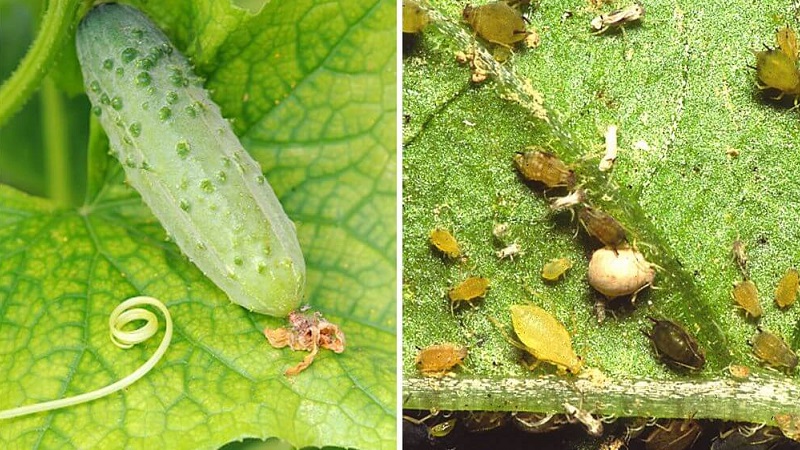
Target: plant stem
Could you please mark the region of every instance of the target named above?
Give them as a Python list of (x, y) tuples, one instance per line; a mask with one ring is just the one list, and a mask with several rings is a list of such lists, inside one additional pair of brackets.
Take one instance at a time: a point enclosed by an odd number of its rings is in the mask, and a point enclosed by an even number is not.
[(64, 45), (73, 41), (69, 37), (73, 25), (84, 8), (88, 8), (90, 2), (79, 0), (51, 0), (42, 18), (37, 37), (15, 71), (0, 87), (0, 128), (4, 125), (27, 101), (36, 90)]
[(66, 111), (63, 98), (51, 77), (47, 77), (43, 82), (41, 93), (42, 124), (48, 196), (59, 206), (70, 206), (73, 197), (71, 177), (70, 178), (69, 144), (67, 134)]

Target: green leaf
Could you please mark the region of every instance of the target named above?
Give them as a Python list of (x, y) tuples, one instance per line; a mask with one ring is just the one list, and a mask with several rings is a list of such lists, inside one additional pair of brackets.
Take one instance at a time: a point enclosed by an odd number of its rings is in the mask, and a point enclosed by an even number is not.
[(128, 374), (146, 360), (158, 344), (163, 328), (152, 341), (124, 352), (111, 344), (107, 333), (108, 314), (121, 300), (134, 295), (152, 295), (167, 303), (176, 327), (171, 347), (153, 371), (121, 393), (86, 404), (6, 421), (0, 427), (0, 446), (12, 448), (48, 447), (105, 448), (214, 448), (245, 437), (282, 439), (294, 446), (332, 446), (395, 449), (395, 91), (394, 2), (368, 1), (339, 3), (271, 2), (256, 16), (210, 1), (144, 8), (193, 59), (225, 116), (232, 119), (246, 148), (256, 157), (296, 226), (308, 269), (307, 302), (344, 330), (348, 346), (342, 355), (322, 350), (310, 368), (294, 378), (282, 374), (307, 354), (269, 347), (262, 330), (286, 325), (284, 321), (249, 313), (233, 304), (182, 255), (134, 192), (122, 184), (118, 162), (103, 163), (104, 140), (94, 132), (90, 141), (90, 197), (78, 210), (55, 208), (50, 201), (31, 197), (8, 186), (0, 186), (0, 355), (0, 410), (95, 390)]
[[(733, 305), (730, 286), (741, 277), (731, 257), (731, 244), (738, 236), (749, 246), (749, 273), (760, 290), (765, 313), (759, 325), (791, 341), (800, 335), (800, 307), (781, 312), (772, 301), (776, 283), (787, 268), (797, 264), (799, 230), (794, 198), (800, 198), (800, 185), (794, 169), (800, 161), (795, 147), (800, 138), (797, 111), (768, 100), (756, 89), (750, 49), (773, 44), (776, 25), (787, 21), (797, 28), (798, 15), (779, 2), (727, 6), (672, 1), (648, 4), (645, 20), (622, 31), (592, 36), (588, 22), (598, 13), (563, 1), (543, 4), (531, 15), (532, 25), (541, 35), (540, 47), (519, 51), (494, 73), (505, 72), (503, 80), (471, 87), (469, 67), (459, 66), (452, 55), (472, 41), (471, 34), (456, 23), (463, 5), (443, 1), (436, 5), (449, 20), (430, 27), (404, 61), (403, 100), (409, 119), (404, 126), (404, 277), (403, 340), (404, 408), (520, 410), (561, 413), (565, 401), (599, 414), (654, 417), (705, 417), (773, 423), (774, 413), (797, 414), (800, 377), (765, 369), (752, 355), (747, 341), (757, 330)], [(512, 166), (512, 155), (530, 145), (545, 146), (576, 167), (593, 202), (616, 216), (648, 259), (660, 265), (655, 288), (639, 295), (635, 307), (624, 307), (600, 325), (591, 310), (598, 296), (585, 281), (589, 256), (598, 244), (585, 236), (568, 212), (552, 213), (541, 190), (523, 185)], [(553, 367), (543, 363), (532, 375), (521, 363), (522, 353), (509, 345), (488, 318), (495, 318), (510, 331), (509, 305), (531, 302), (543, 307), (565, 324), (587, 369), (595, 368), (608, 378), (607, 384), (556, 375)], [(707, 351), (706, 369), (696, 375), (674, 372), (657, 360), (643, 330), (650, 326), (645, 316), (667, 317), (686, 325)], [(420, 379), (414, 363), (416, 349), (442, 341), (469, 345), (470, 353), (456, 379)], [(493, 286), (481, 305), (451, 314), (444, 292), (470, 275), (490, 277)], [(446, 262), (430, 249), (426, 236), (435, 227), (449, 228), (465, 249), (466, 261)], [(610, 174), (596, 170), (604, 149), (603, 131), (611, 124), (619, 126), (619, 156)], [(545, 283), (540, 274), (545, 261), (566, 256), (575, 264), (562, 282)], [(516, 97), (528, 105), (533, 97), (525, 79), (543, 96), (548, 121), (535, 118), (530, 108), (500, 98)], [(513, 242), (521, 244), (524, 254), (512, 260), (499, 260), (494, 252)], [(726, 369), (730, 363), (750, 366), (753, 375), (746, 381), (735, 381)], [(501, 240), (492, 236), (492, 224), (509, 223), (509, 235)], [(741, 399), (761, 407), (742, 410)], [(617, 1), (602, 12), (626, 5)], [(738, 149), (738, 158), (725, 152)]]

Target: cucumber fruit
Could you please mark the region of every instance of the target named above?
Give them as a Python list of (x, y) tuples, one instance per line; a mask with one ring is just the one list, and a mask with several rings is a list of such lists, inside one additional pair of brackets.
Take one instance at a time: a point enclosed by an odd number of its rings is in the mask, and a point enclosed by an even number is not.
[(90, 11), (80, 24), (76, 38), (78, 55), (88, 96), (110, 141), (112, 151), (124, 168), (128, 183), (135, 188), (184, 254), (236, 303), (252, 311), (282, 317), (298, 307), (303, 298), (305, 283), (305, 265), (293, 224), (286, 214), (258, 165), (248, 154), (184, 57), (146, 16), (134, 8), (117, 4), (103, 4)]

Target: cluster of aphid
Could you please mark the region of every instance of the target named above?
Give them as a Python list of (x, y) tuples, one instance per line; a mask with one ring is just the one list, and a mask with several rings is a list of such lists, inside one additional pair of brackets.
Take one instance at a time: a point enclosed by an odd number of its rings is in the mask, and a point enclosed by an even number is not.
[[(569, 427), (582, 426), (590, 436), (600, 437), (607, 428), (608, 434), (597, 448), (610, 450), (644, 448), (648, 450), (684, 450), (690, 447), (717, 450), (748, 449), (791, 449), (797, 446), (776, 427), (762, 426), (750, 427), (718, 421), (689, 419), (666, 419), (662, 420), (639, 418), (616, 420), (612, 418), (596, 417), (567, 403), (562, 413), (549, 414), (526, 412), (476, 411), (453, 412), (437, 411), (404, 411), (403, 442), (409, 448), (484, 448), (496, 438), (484, 433), (494, 430), (503, 429), (505, 439), (514, 442), (508, 435), (525, 435), (528, 443), (534, 447), (538, 443), (533, 436), (548, 433)], [(564, 448), (570, 446), (564, 441)]]
[[(733, 253), (735, 261), (743, 279), (735, 283), (731, 295), (737, 306), (743, 310), (745, 315), (757, 323), (764, 313), (760, 302), (757, 287), (754, 282), (750, 279), (747, 264), (748, 260), (744, 243), (738, 239), (733, 243)], [(771, 367), (790, 372), (798, 366), (798, 357), (781, 337), (764, 330), (758, 325), (757, 333), (750, 342), (753, 348), (754, 355)], [(779, 309), (783, 310), (787, 309), (795, 302), (800, 284), (800, 277), (796, 268), (789, 268), (778, 282), (775, 292), (774, 299)]]
[(764, 51), (755, 52), (758, 83), (759, 88), (777, 91), (777, 95), (773, 97), (777, 101), (786, 96), (793, 98), (796, 106), (800, 100), (800, 70), (797, 65), (800, 54), (795, 33), (790, 27), (786, 26), (776, 32), (776, 38), (777, 48), (770, 48), (766, 46)]
[[(504, 61), (510, 56), (515, 47), (522, 43), (528, 48), (539, 46), (540, 40), (537, 31), (528, 29), (526, 14), (531, 5), (530, 0), (496, 0), (479, 6), (466, 5), (462, 12), (461, 20), (471, 28), (474, 35), (494, 47), (493, 57), (498, 61)], [(601, 34), (610, 29), (617, 29), (628, 23), (639, 21), (645, 14), (643, 6), (637, 2), (626, 7), (596, 16), (591, 20), (590, 25), (595, 34)], [(430, 18), (425, 9), (414, 0), (403, 0), (402, 28), (404, 35), (415, 35), (423, 31), (430, 22)], [(457, 53), (457, 61), (469, 64), (472, 70), (472, 81), (478, 83), (484, 81), (488, 76), (488, 71), (472, 51)]]

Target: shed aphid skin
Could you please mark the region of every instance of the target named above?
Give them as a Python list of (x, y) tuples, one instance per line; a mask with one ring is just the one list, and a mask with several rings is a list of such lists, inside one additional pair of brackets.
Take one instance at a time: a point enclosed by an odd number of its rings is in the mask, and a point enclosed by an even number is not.
[(490, 281), (488, 278), (476, 277), (470, 277), (449, 291), (447, 295), (450, 301), (451, 309), (451, 314), (454, 310), (457, 303), (465, 302), (473, 306), (472, 302), (477, 299), (485, 296), (490, 285)]
[(560, 258), (552, 259), (544, 265), (541, 274), (542, 278), (548, 281), (556, 281), (564, 275), (572, 267), (572, 263), (569, 259), (564, 257), (565, 258)]
[(500, 411), (466, 411), (461, 418), (461, 422), (467, 431), (472, 432), (483, 432), (498, 428), (506, 424), (508, 421), (510, 415), (508, 413)]
[(414, 0), (403, 0), (402, 9), (402, 29), (403, 33), (410, 33), (412, 34), (421, 32), (430, 22), (430, 18), (426, 10), (422, 8), (418, 2)]
[(695, 338), (682, 327), (673, 321), (656, 319), (648, 316), (648, 320), (653, 321), (653, 329), (649, 334), (646, 330), (642, 330), (643, 334), (650, 339), (658, 357), (671, 366), (695, 371), (702, 369), (705, 363), (705, 354)]
[(526, 39), (528, 35), (525, 22), (520, 11), (510, 6), (505, 1), (497, 1), (475, 7), (467, 4), (462, 13), (462, 18), (475, 32), (478, 36), (491, 43), (510, 49), (516, 44)]
[(462, 254), (458, 243), (451, 233), (444, 229), (437, 228), (431, 231), (429, 237), (430, 244), (448, 258), (458, 258)]
[(750, 280), (744, 280), (734, 284), (734, 288), (731, 294), (732, 297), (738, 306), (744, 310), (749, 316), (755, 319), (759, 319), (763, 312), (758, 296), (758, 292), (755, 284)]
[(752, 345), (754, 355), (769, 366), (779, 370), (783, 370), (790, 373), (798, 366), (798, 357), (780, 337), (764, 330), (760, 327), (757, 327), (758, 332), (749, 343)]
[(647, 262), (641, 253), (631, 248), (615, 249), (611, 247), (604, 247), (594, 252), (589, 263), (588, 272), (588, 281), (591, 286), (609, 299), (632, 294), (632, 303), (640, 291), (653, 284), (655, 276), (654, 265)]
[(513, 261), (514, 256), (517, 255), (522, 254), (520, 245), (515, 242), (504, 248), (496, 252), (496, 256), (500, 259), (504, 259), (507, 258)]
[(604, 172), (610, 170), (617, 157), (617, 125), (609, 125), (605, 134), (605, 153), (600, 162), (598, 168), (599, 170)]
[(800, 279), (798, 272), (795, 268), (789, 268), (779, 281), (775, 293), (775, 301), (779, 308), (787, 308), (795, 302), (797, 296)]
[(589, 235), (598, 239), (603, 245), (615, 248), (627, 242), (627, 235), (625, 230), (619, 222), (610, 215), (599, 209), (588, 206), (586, 206), (579, 211), (578, 216), (580, 222)]
[(579, 374), (582, 364), (581, 360), (575, 353), (572, 346), (571, 337), (565, 327), (558, 320), (545, 310), (535, 305), (511, 305), (512, 323), (514, 330), (520, 341), (518, 342), (506, 335), (501, 325), (495, 319), (491, 319), (501, 332), (509, 343), (533, 356), (537, 360), (530, 368), (534, 368), (542, 361), (555, 365), (559, 373), (568, 372), (574, 374)]
[(749, 277), (747, 269), (747, 262), (748, 260), (746, 252), (746, 246), (743, 241), (737, 238), (733, 243), (732, 248), (732, 252), (734, 260), (738, 267), (744, 279), (748, 279)]
[(635, 3), (624, 8), (605, 14), (601, 14), (593, 19), (590, 24), (595, 31), (595, 34), (601, 34), (612, 28), (619, 28), (626, 24), (640, 20), (644, 16), (645, 12), (644, 8), (641, 4)]
[(415, 363), (418, 369), (423, 376), (436, 377), (441, 377), (447, 374), (457, 365), (461, 365), (468, 353), (467, 347), (451, 343), (446, 343), (429, 346), (424, 348), (418, 353)]
[(307, 351), (311, 352), (301, 362), (285, 371), (285, 376), (295, 376), (310, 366), (314, 360), (320, 348), (332, 350), (336, 353), (342, 353), (345, 349), (345, 335), (338, 326), (324, 319), (319, 312), (304, 314), (308, 309), (302, 308), (289, 314), (288, 318), (290, 327), (273, 329), (265, 328), (264, 334), (270, 344), (276, 348), (282, 348), (287, 346), (294, 351)]
[(575, 183), (575, 174), (554, 154), (538, 150), (533, 150), (522, 153), (517, 153), (514, 157), (514, 164), (521, 174), (526, 180), (540, 182), (549, 188), (560, 187), (572, 187)]
[(702, 432), (702, 428), (699, 422), (693, 419), (670, 419), (663, 425), (656, 423), (655, 428), (644, 440), (647, 450), (685, 450), (694, 444)]
[(564, 209), (575, 207), (584, 203), (586, 199), (585, 191), (579, 188), (565, 196), (560, 197), (556, 197), (550, 200), (550, 209), (553, 211), (558, 211)]
[(603, 433), (603, 425), (602, 421), (594, 417), (592, 414), (585, 410), (580, 409), (568, 403), (564, 403), (563, 406), (567, 415), (567, 419), (571, 422), (580, 422), (585, 428), (588, 434), (595, 437), (600, 437)]

